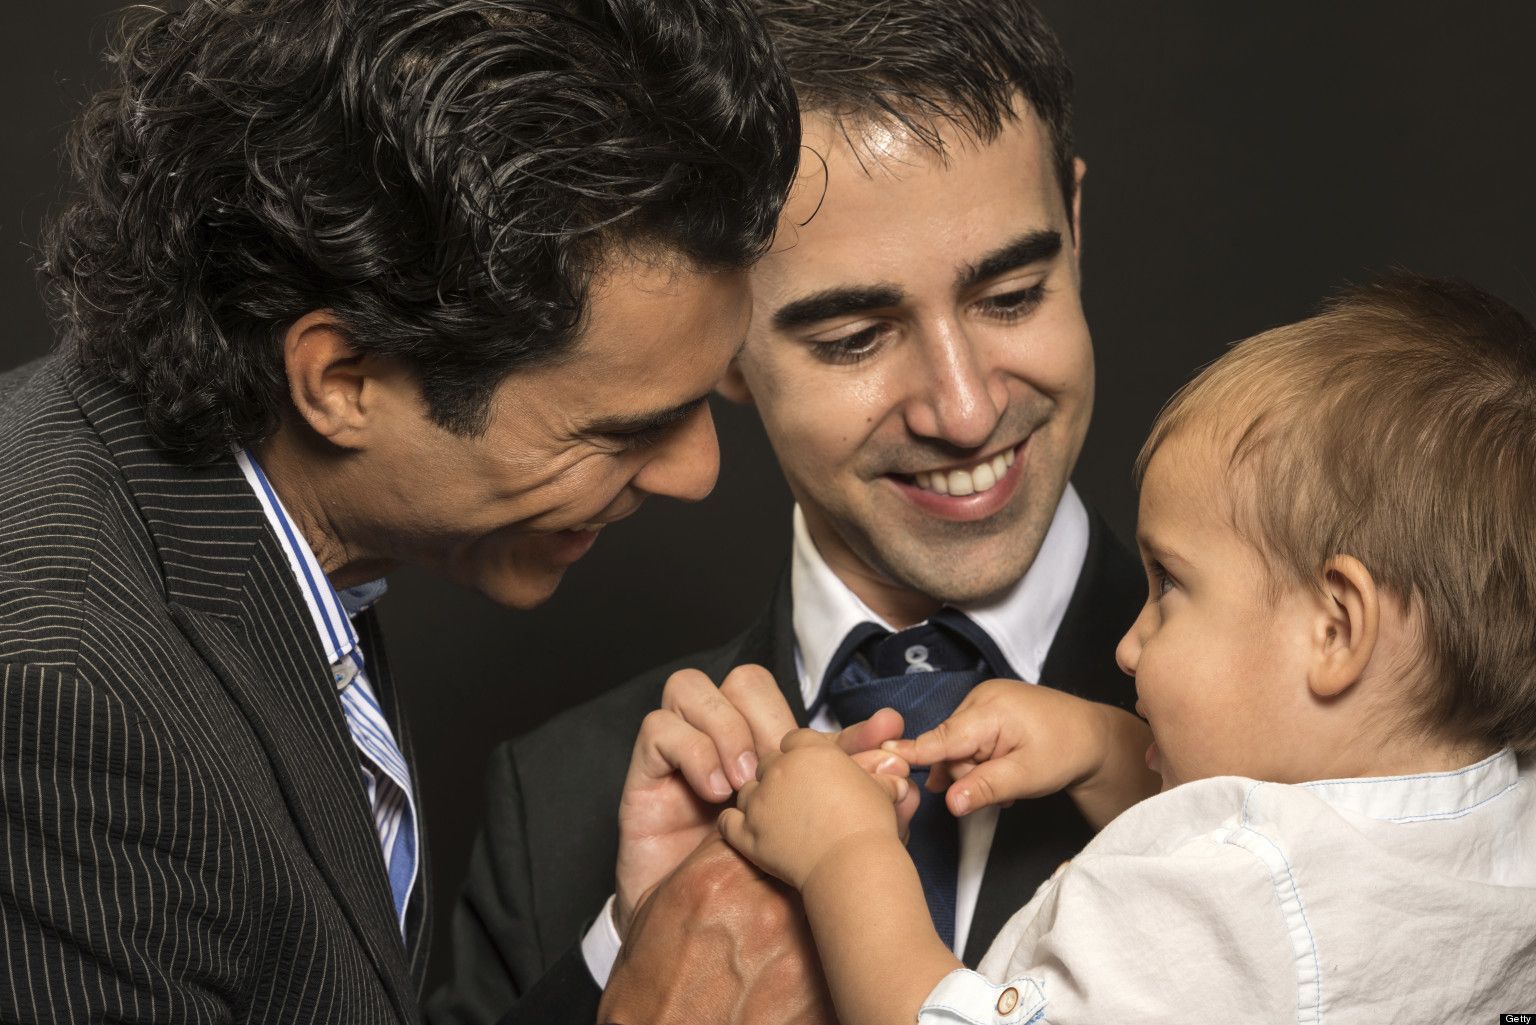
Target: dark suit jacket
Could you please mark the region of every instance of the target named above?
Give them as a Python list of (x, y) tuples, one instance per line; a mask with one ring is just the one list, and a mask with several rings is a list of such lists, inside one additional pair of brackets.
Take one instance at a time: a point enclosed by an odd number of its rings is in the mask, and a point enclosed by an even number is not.
[[(613, 889), (617, 844), (617, 810), (630, 752), (644, 716), (659, 705), (664, 681), (678, 667), (699, 667), (718, 682), (736, 665), (755, 662), (770, 668), (801, 725), (807, 720), (795, 667), (788, 573), (784, 574), (762, 619), (726, 645), (651, 671), (501, 747), (493, 754), (487, 785), (488, 812), (453, 919), (454, 966), (451, 979), (427, 1004), (432, 1025), (470, 1025), (496, 1021), (515, 1004), (509, 1023), (593, 1022), (599, 993), (583, 963), (578, 942)], [(1135, 689), (1114, 663), (1114, 647), (1145, 599), (1145, 581), (1137, 562), (1094, 515), (1084, 567), (1044, 665), (1042, 678), (1058, 689), (1130, 709)], [(1021, 803), (1001, 812), (965, 951), (965, 960), (973, 967), (1006, 921), (1062, 861), (1076, 854), (1092, 833), (1065, 794)]]
[[(403, 945), (352, 744), (309, 612), (260, 507), (232, 459), (195, 470), (168, 460), (146, 437), (142, 409), (133, 399), (54, 358), (0, 379), (0, 787), (4, 796), (0, 882), (0, 1022), (413, 1023), (424, 958), (425, 885), (409, 912), (410, 949)], [(359, 620), (372, 678), (391, 717), (396, 704), (372, 615)]]

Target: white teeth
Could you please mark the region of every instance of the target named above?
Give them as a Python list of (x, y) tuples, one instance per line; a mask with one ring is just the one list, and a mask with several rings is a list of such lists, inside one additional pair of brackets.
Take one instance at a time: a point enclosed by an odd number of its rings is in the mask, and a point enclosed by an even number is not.
[(1015, 452), (1010, 449), (968, 469), (920, 472), (912, 475), (917, 487), (943, 495), (966, 496), (988, 491), (1004, 478), (1015, 461)]

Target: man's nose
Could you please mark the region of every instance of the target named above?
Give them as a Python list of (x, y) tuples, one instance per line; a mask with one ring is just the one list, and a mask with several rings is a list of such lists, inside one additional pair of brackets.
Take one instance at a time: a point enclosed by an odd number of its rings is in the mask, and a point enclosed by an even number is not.
[(918, 350), (922, 357), (911, 369), (914, 377), (906, 418), (909, 429), (915, 434), (943, 441), (957, 448), (968, 449), (980, 447), (989, 440), (1008, 404), (1007, 385), (994, 371), (987, 355), (972, 344), (963, 331), (952, 325), (939, 325), (931, 330)]
[(687, 501), (697, 501), (709, 496), (718, 478), (719, 464), (719, 446), (709, 406), (706, 401), (661, 443), (651, 459), (646, 462), (632, 482), (634, 487), (649, 494), (672, 497)]

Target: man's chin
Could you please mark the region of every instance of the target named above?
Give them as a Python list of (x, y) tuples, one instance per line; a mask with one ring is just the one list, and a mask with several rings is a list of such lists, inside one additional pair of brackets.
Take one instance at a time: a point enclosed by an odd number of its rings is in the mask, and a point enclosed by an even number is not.
[(519, 611), (526, 611), (540, 606), (552, 597), (564, 575), (564, 567), (541, 572), (523, 570), (517, 573), (487, 574), (469, 582), (469, 586), (497, 604)]
[(953, 538), (922, 546), (910, 535), (902, 537), (900, 544), (888, 543), (876, 550), (861, 552), (861, 558), (888, 580), (914, 593), (944, 604), (959, 606), (976, 605), (998, 596), (1017, 584), (1031, 566), (1038, 544), (1011, 534), (967, 543), (955, 543)]

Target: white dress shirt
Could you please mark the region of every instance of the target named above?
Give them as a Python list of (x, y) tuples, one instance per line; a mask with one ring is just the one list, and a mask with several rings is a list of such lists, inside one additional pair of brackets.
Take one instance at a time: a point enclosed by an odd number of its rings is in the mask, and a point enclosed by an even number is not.
[(1192, 782), (1140, 803), (1111, 823), (1012, 917), (975, 971), (956, 970), (938, 984), (918, 1018), (920, 1025), (1012, 1025), (1034, 1021), (1071, 1025), (1125, 1021), (1220, 1025), (1234, 1022), (1375, 1025), (1389, 1021), (1495, 1022), (1502, 1013), (1536, 1010), (1536, 762), (1504, 750), (1460, 771), (1283, 785), (1227, 776)]
[[(1066, 487), (1034, 563), (1015, 585), (988, 603), (958, 607), (990, 636), (1010, 665), (995, 668), (998, 673), (1037, 683), (1048, 652), (1070, 602), (1087, 553), (1090, 526), (1086, 508), (1070, 484)], [(862, 623), (873, 623), (891, 632), (897, 631), (859, 599), (829, 567), (810, 536), (799, 506), (794, 511), (791, 575), (792, 621), (796, 642), (796, 664), (804, 707), (815, 708), (829, 662), (849, 632)], [(963, 954), (997, 820), (997, 809), (984, 809), (960, 819), (955, 931), (956, 956)], [(583, 956), (598, 985), (605, 986), (622, 943), (613, 919), (612, 897), (583, 939)], [(810, 723), (811, 727), (831, 732), (841, 727), (824, 703)]]

